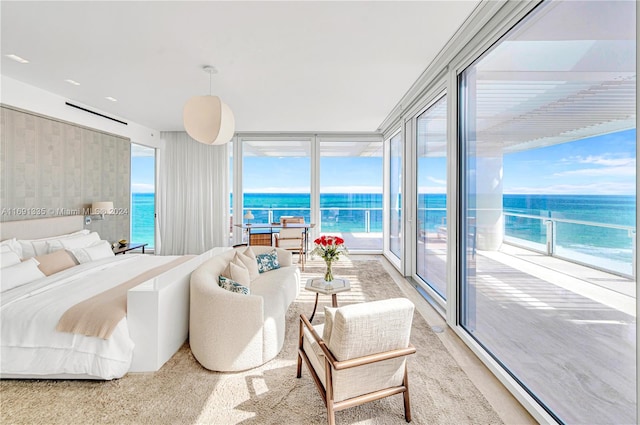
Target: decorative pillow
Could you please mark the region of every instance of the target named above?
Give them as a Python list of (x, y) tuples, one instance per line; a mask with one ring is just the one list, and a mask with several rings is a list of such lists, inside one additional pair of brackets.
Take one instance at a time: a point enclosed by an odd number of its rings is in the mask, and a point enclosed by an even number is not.
[(73, 267), (77, 264), (72, 254), (65, 250), (60, 250), (47, 255), (32, 257), (39, 262), (38, 268), (47, 276), (49, 276), (60, 271)]
[(20, 256), (7, 245), (0, 245), (0, 263), (1, 261), (0, 268), (7, 267), (21, 262)]
[(248, 295), (250, 293), (249, 288), (246, 287), (233, 280), (221, 275), (218, 280), (218, 285), (222, 288), (231, 292), (237, 293), (244, 294)]
[(0, 293), (45, 277), (46, 276), (38, 269), (38, 261), (33, 258), (32, 258), (17, 264), (0, 269)]
[(248, 269), (251, 281), (258, 277), (260, 273), (259, 273), (257, 261), (256, 256), (251, 247), (247, 247), (241, 254), (239, 251), (236, 254), (245, 267)]
[(79, 263), (81, 264), (97, 260), (114, 256), (110, 243), (103, 240), (88, 247), (82, 248), (71, 249), (72, 253)]
[(21, 247), (21, 257), (24, 259), (30, 258), (35, 256), (48, 254), (48, 247), (47, 243), (57, 240), (86, 235), (90, 233), (88, 229), (84, 229), (79, 231), (67, 234), (52, 237), (30, 240), (17, 240)]
[(333, 327), (334, 320), (337, 308), (331, 307), (326, 307), (325, 305), (324, 312), (324, 316), (325, 318), (322, 338), (326, 345), (328, 345), (330, 340)]
[(251, 281), (250, 277), (249, 272), (242, 262), (238, 259), (236, 254), (232, 260), (222, 274), (223, 276), (235, 281), (244, 286), (249, 287)]
[(272, 270), (280, 268), (280, 264), (279, 264), (276, 250), (275, 249), (270, 252), (271, 253), (259, 254), (256, 256), (259, 273), (263, 273)]

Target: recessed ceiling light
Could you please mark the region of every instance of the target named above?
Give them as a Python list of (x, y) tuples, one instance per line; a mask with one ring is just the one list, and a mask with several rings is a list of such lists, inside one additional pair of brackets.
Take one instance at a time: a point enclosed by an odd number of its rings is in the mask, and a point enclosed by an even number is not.
[(106, 98), (106, 99), (111, 101), (113, 102), (117, 102), (117, 99), (114, 98), (110, 96), (108, 96), (104, 98)]
[(71, 79), (65, 79), (64, 81), (76, 86), (78, 86), (81, 84), (76, 81)]
[(29, 63), (29, 61), (17, 55), (13, 54), (8, 54), (5, 56), (17, 62), (24, 64)]

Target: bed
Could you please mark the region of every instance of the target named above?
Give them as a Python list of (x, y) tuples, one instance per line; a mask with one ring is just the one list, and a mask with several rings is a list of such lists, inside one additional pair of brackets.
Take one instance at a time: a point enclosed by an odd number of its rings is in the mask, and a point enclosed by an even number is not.
[[(73, 235), (73, 240), (65, 238), (64, 249), (57, 253), (73, 253), (82, 260), (83, 252), (90, 252), (83, 262), (15, 286), (9, 284), (15, 280), (7, 278), (0, 281), (3, 290), (0, 296), (0, 377), (26, 379), (117, 379), (129, 372), (150, 372), (158, 370), (184, 343), (188, 335), (189, 299), (189, 280), (191, 272), (205, 260), (228, 248), (215, 248), (198, 256), (113, 255), (92, 257), (89, 249), (72, 249), (73, 243), (89, 237), (83, 227), (83, 216), (73, 216), (0, 223), (0, 239), (4, 245), (11, 245), (13, 237), (24, 244), (24, 240), (40, 239), (62, 234)], [(95, 306), (113, 291), (120, 291), (121, 297), (126, 297), (126, 313), (122, 319), (116, 318), (106, 331), (103, 325), (97, 333), (73, 328), (65, 329), (63, 325), (70, 312), (86, 303), (84, 314), (106, 310)], [(48, 250), (60, 241), (46, 239)], [(3, 256), (3, 276), (11, 276), (4, 267), (7, 256)], [(18, 267), (28, 266), (29, 260), (22, 259)], [(92, 242), (91, 249), (100, 243)], [(43, 260), (37, 267), (43, 268)]]

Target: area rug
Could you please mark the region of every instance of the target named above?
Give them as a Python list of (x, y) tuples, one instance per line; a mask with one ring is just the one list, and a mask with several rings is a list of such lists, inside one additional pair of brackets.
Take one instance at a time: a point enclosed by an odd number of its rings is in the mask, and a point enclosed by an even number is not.
[[(305, 366), (301, 379), (295, 379), (296, 367), (298, 320), (300, 313), (311, 314), (315, 295), (301, 288), (301, 294), (288, 311), (285, 347), (275, 359), (260, 367), (239, 373), (217, 373), (206, 370), (195, 360), (186, 343), (157, 373), (129, 374), (118, 380), (102, 382), (86, 381), (50, 381), (0, 380), (0, 424), (240, 424), (306, 425), (326, 423), (325, 407)], [(421, 316), (415, 313), (411, 339), (418, 352), (409, 359), (409, 374), (413, 419), (414, 424), (493, 424), (502, 423), (497, 414), (453, 359)], [(339, 305), (402, 296), (401, 292), (379, 261), (371, 260), (356, 261), (342, 260), (334, 266), (334, 275), (350, 279), (352, 291), (338, 294)], [(337, 424), (404, 424), (402, 396), (397, 395), (335, 413)], [(322, 276), (323, 270), (319, 263), (311, 262), (303, 274), (302, 287), (308, 277)], [(323, 322), (323, 307), (330, 302), (330, 297), (320, 295), (320, 303), (314, 324)]]

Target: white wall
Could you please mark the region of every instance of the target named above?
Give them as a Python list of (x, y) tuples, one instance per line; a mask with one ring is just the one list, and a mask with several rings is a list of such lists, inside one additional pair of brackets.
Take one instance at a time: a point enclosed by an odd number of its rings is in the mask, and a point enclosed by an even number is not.
[[(142, 126), (130, 121), (125, 118), (115, 117), (129, 124), (124, 125), (71, 107), (65, 104), (66, 101), (100, 113), (104, 112), (88, 105), (84, 105), (63, 97), (5, 76), (1, 76), (0, 99), (1, 103), (77, 124), (129, 138), (132, 142), (156, 148), (161, 148), (163, 143), (160, 139), (160, 131)], [(109, 112), (104, 115), (112, 116)]]

